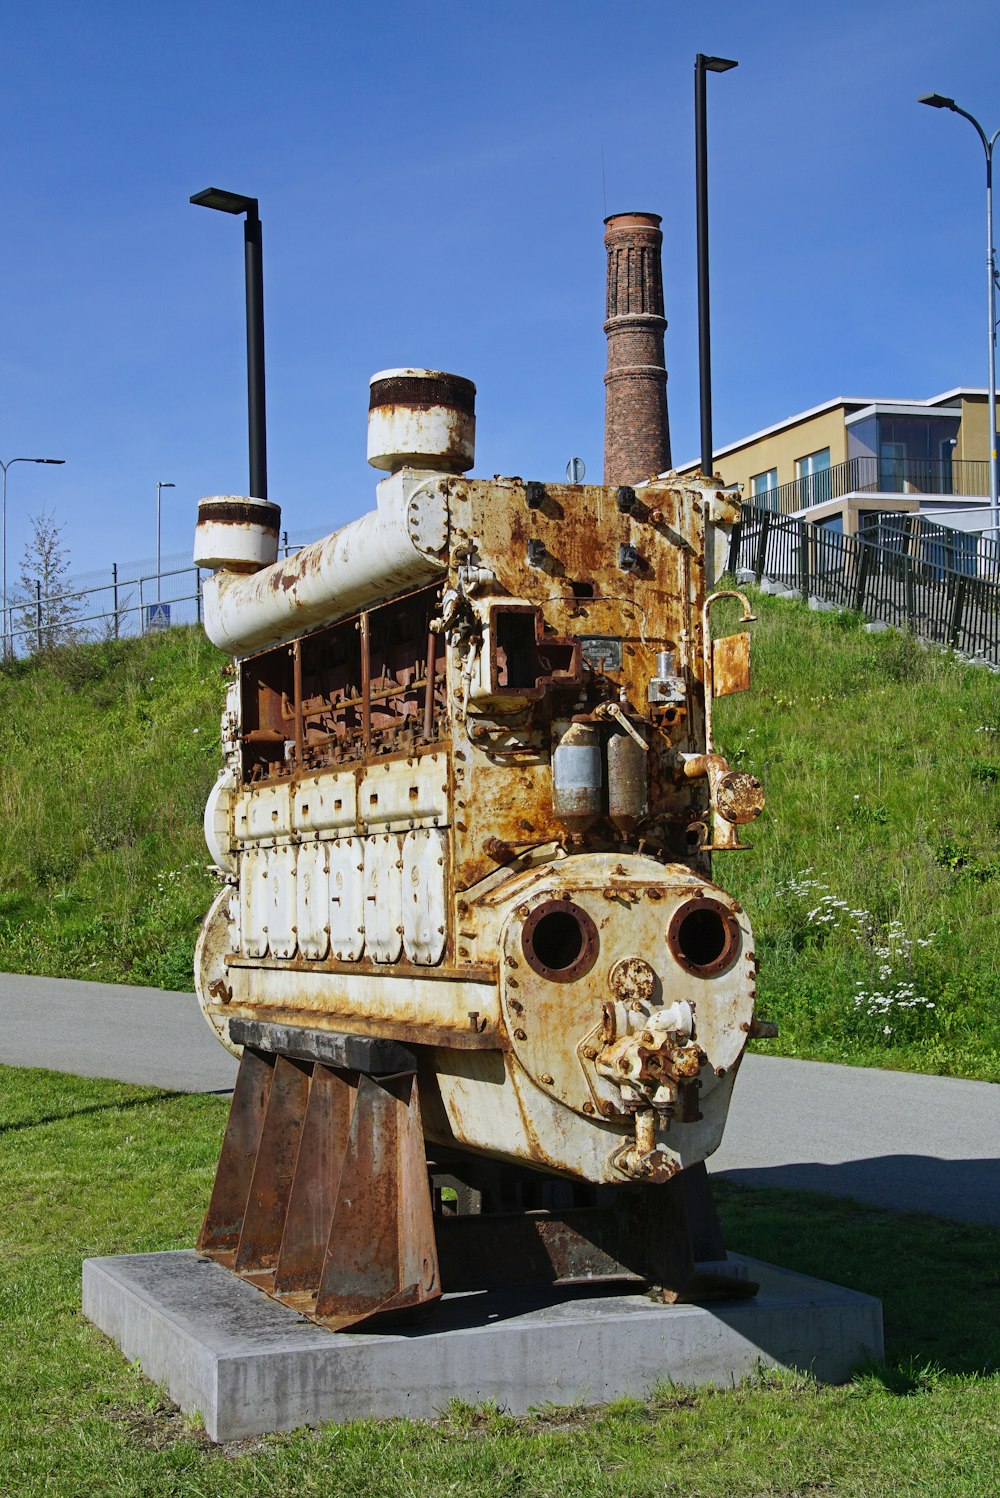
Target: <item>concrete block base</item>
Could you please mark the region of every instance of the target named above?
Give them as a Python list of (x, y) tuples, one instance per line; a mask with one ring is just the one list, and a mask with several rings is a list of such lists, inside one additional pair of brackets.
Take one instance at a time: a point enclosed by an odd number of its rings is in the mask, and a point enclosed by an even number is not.
[(83, 1266), (83, 1312), (186, 1411), (200, 1413), (212, 1440), (224, 1441), (302, 1426), (365, 1417), (434, 1417), (454, 1398), (473, 1403), (492, 1400), (514, 1414), (545, 1403), (597, 1405), (624, 1395), (645, 1396), (657, 1382), (730, 1385), (759, 1366), (807, 1369), (824, 1381), (842, 1381), (860, 1361), (883, 1354), (881, 1303), (872, 1297), (733, 1255), (762, 1286), (756, 1299), (703, 1306), (658, 1306), (640, 1294), (601, 1293), (589, 1288), (445, 1296), (425, 1322), (411, 1327), (335, 1334), (317, 1326), (193, 1251), (88, 1259)]

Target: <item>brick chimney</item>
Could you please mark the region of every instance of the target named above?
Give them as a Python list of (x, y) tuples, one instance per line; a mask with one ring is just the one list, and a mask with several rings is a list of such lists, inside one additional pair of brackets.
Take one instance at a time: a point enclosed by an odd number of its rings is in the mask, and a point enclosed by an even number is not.
[(608, 341), (608, 366), (606, 375), (605, 484), (635, 484), (671, 467), (664, 355), (665, 320), (662, 283), (660, 215), (643, 213), (612, 215), (605, 220), (608, 263), (606, 320), (604, 326)]

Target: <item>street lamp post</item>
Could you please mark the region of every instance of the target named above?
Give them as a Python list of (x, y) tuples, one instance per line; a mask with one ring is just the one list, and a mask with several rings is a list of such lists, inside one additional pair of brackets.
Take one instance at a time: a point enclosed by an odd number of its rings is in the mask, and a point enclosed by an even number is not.
[(988, 297), (989, 403), (990, 465), (990, 517), (994, 538), (1000, 541), (1000, 498), (998, 494), (996, 364), (996, 270), (993, 233), (992, 184), (993, 149), (1000, 134), (1000, 128), (989, 138), (978, 120), (955, 103), (953, 99), (935, 93), (919, 96), (918, 102), (934, 108), (949, 110), (966, 118), (976, 130), (984, 147), (986, 162), (987, 258)]
[(246, 213), (244, 228), (245, 254), (250, 495), (260, 500), (267, 500), (266, 430), (264, 353), (262, 238), (257, 199), (214, 188), (209, 188), (191, 196), (190, 203), (233, 214)]
[(708, 218), (706, 72), (726, 72), (738, 66), (736, 61), (698, 53), (695, 60), (695, 129), (697, 241), (698, 316), (701, 423), (701, 470), (709, 477), (714, 471), (712, 420)]
[(157, 572), (157, 603), (159, 606), (161, 599), (161, 491), (166, 488), (176, 488), (175, 484), (167, 482), (157, 482), (156, 566)]
[(18, 462), (27, 462), (46, 465), (61, 466), (66, 461), (47, 458), (13, 458), (5, 462), (0, 461), (2, 472), (2, 503), (0, 503), (0, 554), (2, 554), (2, 612), (3, 616), (2, 639), (2, 653), (5, 659), (9, 654), (11, 641), (10, 636), (7, 597), (6, 517), (6, 501), (7, 471), (9, 467)]

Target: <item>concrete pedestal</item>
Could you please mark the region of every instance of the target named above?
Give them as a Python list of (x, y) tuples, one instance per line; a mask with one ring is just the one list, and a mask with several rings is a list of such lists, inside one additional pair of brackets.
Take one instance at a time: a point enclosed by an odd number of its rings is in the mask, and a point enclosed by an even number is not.
[(434, 1417), (455, 1397), (471, 1403), (491, 1400), (514, 1414), (544, 1403), (598, 1405), (624, 1395), (644, 1396), (658, 1382), (730, 1385), (759, 1366), (809, 1369), (823, 1381), (842, 1381), (860, 1361), (883, 1354), (881, 1303), (872, 1297), (733, 1255), (762, 1286), (756, 1299), (703, 1306), (661, 1306), (638, 1294), (598, 1293), (592, 1288), (445, 1296), (428, 1319), (415, 1327), (333, 1334), (191, 1251), (90, 1259), (83, 1264), (83, 1312), (187, 1412), (199, 1411), (212, 1440), (223, 1441), (306, 1425), (364, 1417)]

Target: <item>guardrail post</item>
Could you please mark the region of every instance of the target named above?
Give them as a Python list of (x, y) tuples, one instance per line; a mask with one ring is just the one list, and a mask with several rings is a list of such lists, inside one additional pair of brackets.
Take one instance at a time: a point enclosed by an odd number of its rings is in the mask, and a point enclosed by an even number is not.
[(859, 545), (859, 552), (857, 572), (851, 605), (854, 612), (863, 612), (872, 553), (872, 549), (869, 543), (862, 540)]
[(966, 575), (960, 575), (957, 579), (954, 591), (949, 626), (949, 644), (952, 649), (957, 649), (964, 611), (967, 583)]
[(771, 520), (770, 511), (764, 511), (761, 516), (757, 542), (757, 548), (754, 571), (756, 583), (760, 585), (766, 564), (767, 542)]
[(729, 554), (727, 569), (734, 577), (737, 570), (742, 540), (743, 523), (742, 519), (737, 519), (731, 530)]
[(912, 555), (907, 554), (902, 558), (905, 569), (904, 576), (905, 604), (908, 629), (912, 630), (915, 628), (916, 614), (914, 563)]
[(799, 580), (801, 595), (804, 601), (808, 601), (809, 593), (809, 551), (810, 547), (809, 522), (799, 522), (800, 528), (798, 547)]

